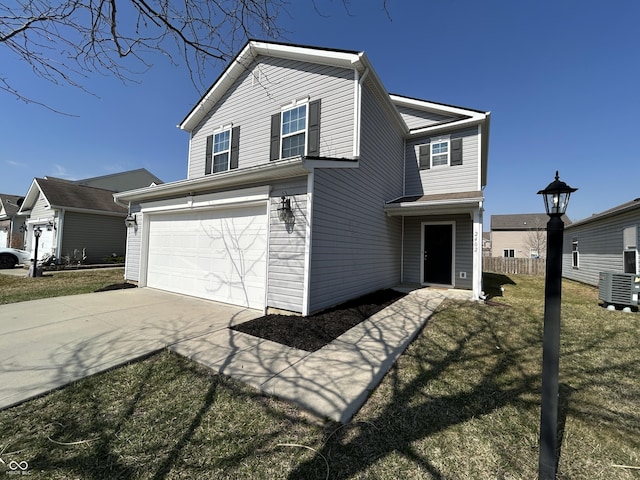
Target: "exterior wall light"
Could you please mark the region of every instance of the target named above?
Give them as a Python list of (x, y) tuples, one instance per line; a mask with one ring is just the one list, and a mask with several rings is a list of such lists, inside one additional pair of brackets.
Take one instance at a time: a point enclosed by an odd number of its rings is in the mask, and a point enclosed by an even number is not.
[(136, 216), (129, 213), (125, 218), (124, 221), (127, 228), (137, 227), (137, 223)]
[(286, 197), (286, 193), (285, 191), (280, 200), (281, 204), (278, 208), (278, 217), (280, 221), (286, 222), (290, 222), (293, 218), (293, 212), (292, 212), (290, 199)]
[(546, 212), (550, 218), (547, 224), (547, 246), (543, 346), (542, 385), (540, 425), (539, 480), (556, 480), (558, 461), (558, 412), (560, 335), (562, 274), (562, 257), (564, 224), (561, 218), (566, 211), (571, 193), (577, 190), (560, 181), (557, 170), (555, 180), (543, 190), (537, 192), (544, 197)]

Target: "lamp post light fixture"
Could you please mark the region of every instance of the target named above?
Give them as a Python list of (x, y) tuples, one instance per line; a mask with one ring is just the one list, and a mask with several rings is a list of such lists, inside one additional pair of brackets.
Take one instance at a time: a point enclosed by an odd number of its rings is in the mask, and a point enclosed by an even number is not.
[(561, 218), (566, 212), (570, 195), (577, 190), (560, 181), (557, 170), (555, 180), (537, 194), (543, 195), (546, 211), (550, 218), (547, 224), (547, 247), (545, 291), (542, 380), (541, 414), (540, 420), (539, 471), (539, 480), (555, 480), (557, 471), (558, 433), (559, 358), (560, 354), (560, 323), (562, 276), (562, 257), (564, 224)]
[(35, 239), (34, 258), (33, 257), (32, 272), (32, 277), (36, 278), (37, 274), (38, 251), (39, 242), (39, 239), (42, 233), (40, 226), (36, 226), (33, 231)]

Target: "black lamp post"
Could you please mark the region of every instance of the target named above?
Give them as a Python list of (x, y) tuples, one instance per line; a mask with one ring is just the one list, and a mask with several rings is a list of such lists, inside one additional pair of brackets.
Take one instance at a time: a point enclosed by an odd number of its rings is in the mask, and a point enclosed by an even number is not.
[(555, 480), (557, 471), (557, 449), (558, 438), (557, 425), (558, 417), (560, 324), (562, 273), (562, 256), (564, 224), (561, 218), (566, 211), (570, 195), (577, 190), (560, 181), (557, 170), (555, 180), (537, 194), (543, 195), (546, 211), (550, 218), (547, 224), (547, 248), (545, 292), (542, 381), (541, 416), (540, 425), (539, 480)]
[(32, 277), (36, 277), (37, 275), (37, 271), (38, 251), (39, 239), (41, 235), (42, 231), (40, 227), (36, 226), (34, 229), (35, 245), (34, 253)]

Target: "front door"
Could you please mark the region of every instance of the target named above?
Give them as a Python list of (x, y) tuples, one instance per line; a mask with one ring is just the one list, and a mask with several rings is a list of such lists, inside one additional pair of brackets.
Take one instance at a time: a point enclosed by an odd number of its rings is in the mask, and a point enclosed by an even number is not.
[(452, 279), (453, 263), (453, 224), (449, 223), (444, 224), (423, 224), (423, 283), (428, 284), (453, 285)]

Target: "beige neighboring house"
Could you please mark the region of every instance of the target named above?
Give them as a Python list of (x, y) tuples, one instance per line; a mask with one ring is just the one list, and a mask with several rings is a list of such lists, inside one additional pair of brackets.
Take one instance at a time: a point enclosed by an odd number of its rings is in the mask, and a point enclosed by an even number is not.
[[(520, 258), (544, 258), (546, 253), (546, 226), (549, 219), (547, 213), (534, 213), (530, 214), (491, 215), (491, 257)], [(572, 222), (564, 215), (562, 219), (566, 226)]]

